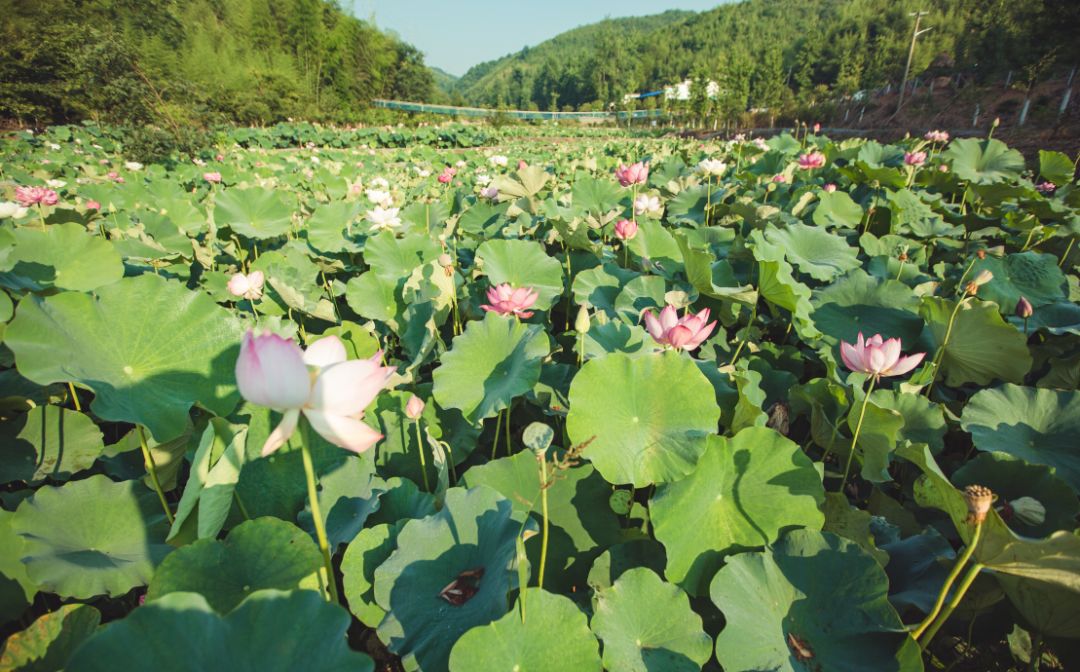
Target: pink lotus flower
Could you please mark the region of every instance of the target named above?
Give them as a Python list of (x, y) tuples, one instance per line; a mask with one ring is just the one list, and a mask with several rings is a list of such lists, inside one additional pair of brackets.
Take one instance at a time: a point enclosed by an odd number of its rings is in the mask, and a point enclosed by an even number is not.
[(56, 204), (59, 199), (58, 194), (53, 190), (43, 187), (28, 187), (20, 186), (16, 188), (15, 195), (16, 200), (24, 207), (30, 207), (36, 205), (40, 205), (51, 206)]
[(98, 201), (94, 200), (90, 200), (85, 203), (85, 208), (88, 210), (98, 211), (101, 209), (101, 205)]
[(203, 175), (203, 179), (208, 182), (213, 183), (221, 183), (222, 177), (220, 172), (205, 172)]
[(926, 353), (917, 353), (905, 357), (901, 357), (901, 340), (897, 338), (883, 340), (879, 333), (866, 340), (860, 332), (855, 345), (841, 341), (841, 356), (844, 363), (850, 371), (864, 373), (877, 377), (902, 375), (911, 371), (922, 362)]
[(824, 192), (832, 193), (836, 191), (837, 187), (834, 183), (826, 183), (823, 187)]
[(644, 311), (643, 316), (647, 330), (657, 343), (676, 349), (694, 350), (702, 344), (711, 334), (717, 325), (716, 321), (709, 323), (710, 310), (706, 308), (696, 314), (687, 314), (680, 318), (675, 307), (668, 304), (660, 313), (658, 318), (651, 309)]
[(267, 439), (261, 453), (265, 458), (287, 442), (297, 427), (302, 412), (312, 428), (330, 443), (360, 454), (375, 445), (383, 436), (362, 422), (363, 411), (386, 385), (395, 368), (380, 366), (381, 351), (369, 359), (348, 361), (344, 344), (335, 336), (323, 337), (304, 351), (294, 342), (271, 333), (256, 336), (249, 330), (244, 338), (236, 367), (237, 385), (242, 396), (249, 402), (283, 412), (283, 418)]
[(487, 294), (488, 303), (481, 306), (483, 310), (503, 315), (512, 315), (525, 319), (531, 317), (534, 313), (527, 310), (537, 301), (538, 293), (531, 287), (514, 288), (509, 283), (503, 283), (488, 289)]
[(228, 291), (235, 296), (244, 298), (252, 301), (261, 299), (265, 280), (264, 272), (260, 271), (254, 271), (249, 274), (237, 273), (232, 276), (228, 283)]
[(950, 171), (948, 165), (944, 164), (939, 164), (938, 168), (939, 172), (945, 173)]
[(225, 156), (220, 153), (215, 156), (216, 160), (220, 162), (225, 160)]
[(815, 151), (810, 153), (802, 154), (798, 159), (798, 164), (801, 169), (811, 170), (823, 167), (826, 162), (826, 158), (824, 154), (820, 152)]
[(617, 222), (614, 226), (614, 232), (616, 237), (620, 240), (625, 242), (631, 240), (637, 235), (638, 227), (636, 221), (623, 219)]
[(642, 184), (647, 181), (649, 173), (648, 165), (642, 162), (638, 162), (628, 166), (622, 163), (615, 171), (615, 175), (621, 186), (626, 187), (637, 184)]
[(943, 143), (948, 142), (950, 136), (947, 131), (939, 130), (930, 130), (923, 136), (925, 140), (932, 142), (939, 142)]
[(122, 184), (125, 182), (124, 178), (120, 176), (118, 172), (114, 171), (107, 172), (107, 178), (117, 183)]
[(528, 167), (528, 165), (526, 161), (522, 160), (519, 159), (517, 166), (517, 170), (522, 170)]
[(1048, 181), (1044, 181), (1036, 185), (1035, 187), (1037, 191), (1043, 194), (1053, 194), (1056, 190), (1057, 186), (1053, 183)]
[(916, 152), (906, 152), (904, 155), (904, 163), (909, 166), (916, 167), (920, 167), (925, 164), (927, 157), (927, 153), (922, 151), (918, 151)]
[(813, 128), (813, 132), (816, 134), (820, 132), (821, 128), (821, 124), (819, 123), (815, 123), (812, 128)]
[(445, 184), (449, 184), (452, 180), (456, 173), (455, 169), (448, 167), (443, 170), (443, 172), (438, 176), (437, 180), (441, 183)]
[(419, 397), (415, 395), (412, 395), (406, 404), (405, 411), (407, 417), (412, 420), (418, 420), (421, 416), (426, 406), (425, 402)]
[(482, 189), (480, 193), (482, 197), (490, 200), (494, 200), (498, 198), (499, 194), (499, 189), (493, 186), (486, 188)]
[(777, 174), (772, 177), (771, 180), (774, 183), (786, 183), (788, 180), (786, 176), (782, 174)]

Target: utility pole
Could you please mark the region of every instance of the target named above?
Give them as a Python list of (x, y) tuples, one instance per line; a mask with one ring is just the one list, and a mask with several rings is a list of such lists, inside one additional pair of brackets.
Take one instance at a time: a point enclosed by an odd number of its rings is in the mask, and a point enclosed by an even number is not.
[(927, 15), (931, 12), (921, 11), (910, 13), (909, 16), (915, 16), (915, 22), (913, 34), (902, 82), (899, 92), (896, 113), (898, 114), (903, 104), (906, 87), (907, 82), (918, 36), (933, 29), (931, 28), (926, 28), (920, 31), (919, 28), (922, 17)]

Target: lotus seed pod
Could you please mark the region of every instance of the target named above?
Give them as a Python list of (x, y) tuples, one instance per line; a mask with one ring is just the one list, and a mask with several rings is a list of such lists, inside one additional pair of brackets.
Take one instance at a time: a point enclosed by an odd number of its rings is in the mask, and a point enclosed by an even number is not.
[(1037, 526), (1043, 524), (1046, 518), (1046, 510), (1044, 505), (1034, 498), (1025, 496), (1012, 500), (1009, 504), (1016, 519), (1030, 526)]
[(967, 518), (967, 522), (973, 524), (980, 524), (984, 522), (995, 498), (993, 493), (989, 488), (979, 485), (970, 485), (965, 488), (963, 492), (969, 513)]

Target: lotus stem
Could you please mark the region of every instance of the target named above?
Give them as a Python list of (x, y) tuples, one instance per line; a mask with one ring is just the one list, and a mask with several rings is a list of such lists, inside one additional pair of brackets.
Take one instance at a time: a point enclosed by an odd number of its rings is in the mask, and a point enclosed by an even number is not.
[(707, 204), (705, 212), (705, 226), (708, 227), (710, 223), (711, 199), (711, 194), (712, 190), (711, 188), (712, 176), (708, 175), (706, 180), (707, 186)]
[(492, 460), (496, 459), (498, 442), (499, 442), (503, 411), (499, 411), (497, 415), (497, 419), (491, 457)]
[(321, 513), (321, 508), (319, 504), (315, 473), (309, 445), (309, 426), (307, 420), (302, 418), (300, 422), (301, 446), (301, 451), (307, 486), (309, 502), (319, 547), (323, 557), (325, 575), (325, 585), (328, 591), (330, 601), (336, 604), (339, 600), (329, 545), (326, 533), (324, 520)]
[(971, 297), (965, 297), (957, 301), (949, 320), (944, 338), (936, 353), (932, 362), (932, 378), (927, 388), (927, 397), (929, 398), (936, 380), (941, 361), (943, 358), (945, 349), (949, 342), (956, 317), (960, 309)]
[(37, 207), (40, 222), (42, 230), (46, 230), (47, 227), (44, 214), (43, 209), (39, 202), (36, 207)]
[(505, 410), (506, 416), (504, 425), (505, 431), (506, 452), (508, 457), (512, 454), (510, 419), (511, 409), (509, 405)]
[(69, 381), (67, 384), (68, 386), (75, 410), (81, 412), (82, 410), (80, 401), (76, 393), (73, 383)]
[(958, 587), (955, 595), (945, 608), (941, 615), (925, 634), (924, 640), (919, 643), (921, 648), (925, 650), (936, 634), (944, 624), (955, 609), (959, 604), (979, 573), (985, 567), (980, 563), (976, 563), (971, 566)]
[(1043, 636), (1041, 632), (1036, 632), (1034, 641), (1032, 643), (1031, 655), (1028, 668), (1029, 672), (1038, 672), (1041, 662), (1043, 642)]
[(979, 522), (975, 526), (973, 537), (964, 552), (958, 560), (944, 582), (933, 607), (926, 617), (913, 632), (913, 638), (918, 639), (930, 626), (940, 613), (951, 588), (964, 566), (971, 557), (980, 539), (983, 524)]
[(429, 484), (428, 476), (426, 470), (426, 463), (424, 449), (424, 444), (420, 429), (420, 419), (418, 418), (414, 423), (415, 431), (418, 447), (421, 470), (424, 488), (427, 493), (431, 491)]
[(859, 418), (853, 435), (851, 447), (845, 466), (844, 472), (840, 486), (837, 492), (843, 493), (845, 487), (849, 476), (851, 466), (857, 447), (857, 443), (865, 415), (870, 396), (874, 388), (877, 378), (871, 376), (864, 398), (861, 408)]
[(548, 481), (546, 455), (538, 455), (540, 466), (540, 478), (542, 514), (542, 525), (541, 554), (539, 568), (538, 585), (542, 590), (544, 583), (544, 579), (548, 548), (549, 528), (548, 499)]
[(138, 432), (140, 441), (140, 445), (144, 460), (144, 464), (150, 476), (152, 485), (157, 494), (167, 520), (171, 527), (174, 522), (174, 518), (162, 489), (157, 472), (155, 461), (149, 449), (143, 427), (141, 425), (137, 425)]
[(1067, 247), (1063, 254), (1061, 255), (1058, 266), (1062, 268), (1072, 248), (1075, 241), (1075, 237), (1071, 237)]

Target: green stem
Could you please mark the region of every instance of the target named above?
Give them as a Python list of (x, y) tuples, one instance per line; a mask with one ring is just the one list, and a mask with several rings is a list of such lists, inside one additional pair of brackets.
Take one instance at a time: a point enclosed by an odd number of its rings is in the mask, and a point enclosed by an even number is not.
[(866, 391), (853, 437), (850, 451), (845, 466), (844, 472), (840, 486), (837, 492), (843, 493), (850, 472), (850, 468), (857, 448), (857, 441), (861, 430), (870, 396), (874, 388), (877, 379), (876, 376), (870, 378), (868, 387)]
[(933, 607), (926, 617), (912, 633), (913, 638), (918, 639), (930, 626), (940, 613), (950, 590), (953, 584), (972, 555), (981, 537), (982, 523), (977, 523), (972, 539), (944, 582)]
[(144, 460), (144, 464), (150, 476), (152, 485), (157, 494), (167, 520), (171, 526), (174, 522), (174, 518), (160, 484), (154, 459), (149, 449), (143, 427), (137, 424), (137, 428), (140, 440), (140, 445)]
[(548, 484), (546, 455), (539, 455), (541, 478), (542, 529), (541, 554), (539, 568), (538, 585), (542, 590), (544, 583), (544, 579), (548, 548), (549, 526), (548, 503)]
[(511, 409), (509, 405), (505, 410), (506, 416), (504, 424), (506, 449), (507, 455), (508, 456), (512, 455), (510, 419)]
[(428, 477), (426, 470), (426, 465), (424, 449), (424, 443), (422, 439), (420, 428), (420, 419), (414, 420), (415, 432), (418, 446), (421, 469), (424, 488), (425, 492), (431, 492)]
[(69, 381), (68, 386), (73, 403), (76, 411), (82, 412), (82, 410), (80, 401), (76, 393), (73, 383)]
[(948, 619), (959, 604), (979, 573), (985, 566), (979, 563), (976, 563), (971, 566), (958, 587), (955, 595), (945, 608), (941, 615), (925, 634), (923, 640), (919, 643), (921, 648), (924, 650), (928, 647), (933, 638)]
[(949, 342), (954, 325), (955, 319), (961, 306), (971, 297), (966, 297), (957, 301), (948, 323), (946, 332), (942, 343), (939, 347), (932, 362), (932, 378), (927, 388), (927, 397), (929, 398), (936, 380), (941, 361), (943, 357), (945, 349)]
[(38, 203), (37, 206), (40, 222), (42, 230), (48, 229), (47, 227), (44, 214), (43, 209), (40, 203)]
[(498, 442), (499, 442), (503, 411), (499, 411), (497, 415), (497, 421), (494, 438), (491, 457), (492, 460), (496, 459)]
[(728, 365), (734, 365), (738, 357), (746, 343), (746, 339), (740, 339), (740, 340), (731, 360)]
[(707, 179), (707, 204), (705, 214), (705, 226), (708, 227), (710, 223), (711, 197), (711, 186), (712, 176), (708, 174)]
[(334, 603), (339, 602), (338, 594), (329, 545), (325, 529), (325, 525), (318, 499), (316, 480), (309, 444), (309, 430), (307, 420), (301, 417), (301, 451), (307, 486), (309, 503), (315, 528), (318, 545), (323, 556), (325, 576), (325, 584), (328, 590), (330, 601)]
[(1062, 268), (1070, 252), (1075, 241), (1075, 237), (1071, 238), (1067, 247), (1065, 251), (1060, 258), (1058, 266)]

